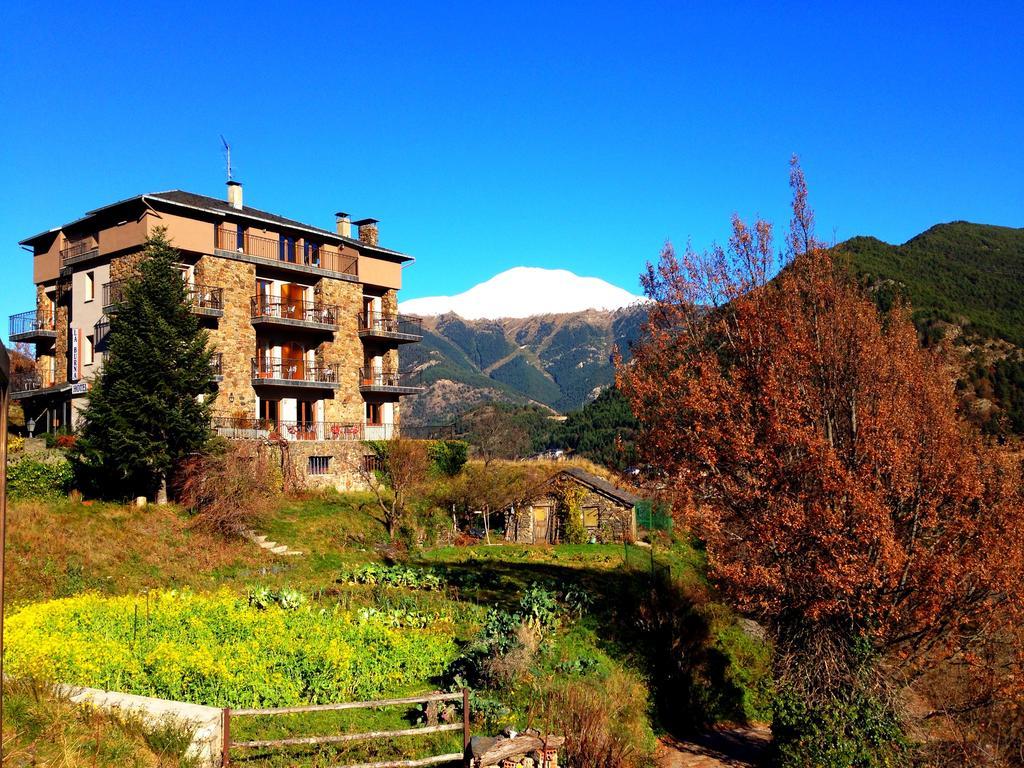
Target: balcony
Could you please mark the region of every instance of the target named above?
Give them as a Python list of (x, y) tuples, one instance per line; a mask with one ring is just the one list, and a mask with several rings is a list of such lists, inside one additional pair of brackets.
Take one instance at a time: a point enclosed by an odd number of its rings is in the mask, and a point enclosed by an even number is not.
[(55, 318), (52, 312), (41, 310), (34, 310), (10, 316), (9, 337), (11, 342), (43, 342), (56, 338)]
[(277, 299), (260, 296), (255, 296), (250, 299), (251, 318), (253, 325), (273, 325), (333, 332), (338, 328), (339, 310), (337, 306), (301, 300)]
[(415, 394), (422, 391), (420, 371), (405, 372), (370, 368), (362, 368), (359, 372), (359, 385), (361, 392), (369, 394), (395, 394), (402, 395)]
[(38, 372), (22, 372), (20, 373), (13, 373), (11, 377), (10, 390), (12, 395), (18, 395), (33, 392), (44, 388), (44, 383), (42, 378)]
[(361, 338), (400, 343), (418, 342), (422, 340), (422, 320), (419, 318), (386, 313), (368, 312), (357, 316), (358, 333)]
[[(223, 291), (221, 287), (196, 284), (187, 284), (185, 287), (187, 296), (186, 300), (194, 314), (206, 317), (220, 317), (224, 315)], [(124, 291), (127, 281), (122, 279), (103, 284), (103, 299), (102, 308), (104, 313), (113, 313), (124, 300)]]
[(10, 395), (13, 400), (27, 399), (40, 395), (44, 396), (52, 393), (70, 391), (74, 392), (79, 386), (84, 387), (88, 385), (84, 382), (74, 384), (67, 382), (59, 384), (54, 384), (52, 371), (43, 376), (38, 371), (26, 371), (11, 374)]
[(197, 284), (192, 285), (186, 285), (187, 300), (194, 314), (210, 317), (222, 317), (224, 313), (223, 294), (223, 289), (220, 287)]
[(307, 422), (270, 420), (239, 416), (215, 415), (212, 419), (212, 427), (217, 434), (229, 439), (267, 439), (272, 436), (295, 441), (339, 441), (356, 442), (366, 440), (392, 439), (400, 436), (412, 439), (448, 439), (454, 437), (454, 429), (450, 426), (439, 426), (398, 427), (393, 424), (366, 424), (335, 422)]
[(338, 364), (310, 363), (303, 358), (252, 358), (252, 386), (275, 386), (328, 389), (335, 389), (339, 388)]
[(320, 244), (310, 243), (298, 244), (291, 240), (252, 235), (245, 233), (239, 236), (238, 232), (217, 227), (215, 231), (214, 253), (225, 258), (240, 259), (251, 263), (276, 266), (310, 274), (333, 276), (341, 279), (356, 280), (358, 275), (358, 257), (343, 254), (339, 251)]
[(77, 263), (86, 261), (98, 255), (98, 244), (90, 238), (86, 238), (81, 240), (70, 242), (59, 252), (61, 268), (63, 269), (68, 268)]
[(214, 416), (212, 420), (213, 429), (218, 435), (231, 439), (266, 439), (272, 437), (278, 437), (288, 440), (315, 441), (345, 441), (356, 442), (364, 439), (363, 426), (358, 424), (335, 422), (314, 422), (280, 421), (233, 416)]
[(108, 345), (110, 330), (110, 321), (106, 316), (102, 316), (94, 325), (94, 349), (97, 351), (105, 351)]

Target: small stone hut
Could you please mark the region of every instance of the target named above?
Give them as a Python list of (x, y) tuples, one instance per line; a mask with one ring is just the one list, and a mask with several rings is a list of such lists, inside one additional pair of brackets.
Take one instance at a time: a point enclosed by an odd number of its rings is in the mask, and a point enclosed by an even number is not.
[(539, 486), (529, 500), (506, 510), (506, 541), (527, 544), (559, 543), (564, 540), (565, 511), (561, 502), (565, 485), (577, 486), (582, 495), (580, 506), (587, 541), (593, 543), (612, 543), (635, 540), (636, 534), (636, 504), (642, 500), (631, 492), (622, 489), (598, 476), (576, 467), (569, 467), (558, 472)]

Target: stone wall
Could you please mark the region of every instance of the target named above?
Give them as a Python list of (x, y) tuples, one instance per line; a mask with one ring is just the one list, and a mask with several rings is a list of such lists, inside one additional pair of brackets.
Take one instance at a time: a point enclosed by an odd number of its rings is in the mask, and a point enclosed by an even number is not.
[[(359, 472), (364, 456), (372, 453), (361, 441), (352, 441), (330, 440), (331, 441), (296, 441), (287, 443), (283, 449), (296, 477), (309, 489), (334, 488), (339, 491), (355, 491), (368, 490)], [(309, 459), (313, 456), (330, 456), (328, 473), (316, 475), (308, 473)]]
[(361, 311), (362, 289), (360, 284), (331, 278), (321, 278), (315, 289), (318, 299), (326, 304), (337, 306), (339, 311), (339, 328), (330, 341), (322, 342), (317, 351), (317, 361), (326, 364), (338, 364), (340, 387), (335, 391), (332, 399), (324, 400), (324, 421), (345, 423), (362, 424), (364, 417), (363, 399), (359, 389), (358, 372), (363, 364), (363, 344), (357, 331), (357, 317)]
[[(54, 356), (56, 344), (55, 339), (52, 349), (50, 343), (37, 343), (35, 362), (36, 371), (45, 387), (52, 383), (48, 378)], [(52, 301), (46, 296), (44, 284), (36, 284), (36, 307), (37, 317), (41, 315), (45, 316), (52, 312), (56, 318)]]
[(198, 260), (195, 270), (197, 284), (221, 287), (223, 291), (224, 312), (210, 331), (210, 346), (221, 354), (223, 381), (219, 383), (215, 410), (231, 414), (242, 412), (248, 416), (256, 415), (256, 396), (252, 384), (251, 361), (256, 352), (256, 330), (251, 321), (250, 300), (255, 293), (256, 269), (254, 264), (206, 255)]
[[(112, 258), (110, 264), (110, 281), (115, 282), (121, 280), (127, 279), (135, 273), (137, 266), (143, 258), (143, 253), (140, 251), (135, 252)], [(97, 286), (97, 290), (101, 290), (101, 286)]]
[(60, 384), (68, 382), (70, 349), (69, 344), (69, 310), (67, 302), (62, 301), (55, 309), (56, 336), (54, 347), (55, 367), (54, 384)]
[[(587, 524), (588, 541), (599, 543), (620, 543), (635, 539), (635, 510), (595, 492), (585, 485), (586, 490), (580, 505), (586, 517), (596, 516), (596, 524)], [(518, 543), (546, 543), (534, 540), (534, 506), (550, 506), (556, 519), (548, 523), (549, 543), (557, 543), (564, 540), (564, 512), (560, 510), (560, 498), (551, 490), (541, 493), (528, 504), (520, 507), (513, 516), (510, 512), (506, 514), (506, 540)]]
[(223, 711), (217, 708), (170, 700), (68, 685), (58, 685), (58, 691), (69, 698), (72, 702), (119, 714), (138, 717), (152, 727), (171, 721), (178, 724), (187, 723), (194, 728), (192, 740), (186, 751), (186, 756), (202, 768), (213, 768), (221, 765), (221, 757), (223, 733)]

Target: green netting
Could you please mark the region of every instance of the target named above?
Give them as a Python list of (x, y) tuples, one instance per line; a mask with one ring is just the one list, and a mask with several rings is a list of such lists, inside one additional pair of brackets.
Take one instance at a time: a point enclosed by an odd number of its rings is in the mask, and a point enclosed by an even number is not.
[(637, 525), (641, 528), (652, 530), (671, 531), (673, 527), (673, 522), (668, 505), (661, 502), (645, 500), (636, 504)]

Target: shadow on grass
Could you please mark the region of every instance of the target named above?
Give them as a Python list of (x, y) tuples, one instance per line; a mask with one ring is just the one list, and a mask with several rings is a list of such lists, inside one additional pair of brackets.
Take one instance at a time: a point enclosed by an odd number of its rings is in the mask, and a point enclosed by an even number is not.
[(650, 571), (616, 567), (571, 566), (548, 562), (504, 560), (488, 557), (458, 562), (418, 561), (416, 565), (440, 567), (447, 571), (449, 582), (460, 585), (459, 598), (512, 612), (518, 611), (521, 593), (534, 582), (564, 593), (570, 586), (589, 595), (592, 601), (581, 620), (594, 635), (597, 646), (611, 658), (641, 672), (651, 688), (656, 726), (674, 735), (692, 734), (717, 721), (745, 722), (745, 691), (737, 683), (730, 667), (732, 660), (716, 647), (707, 593), (702, 587), (654, 577)]

